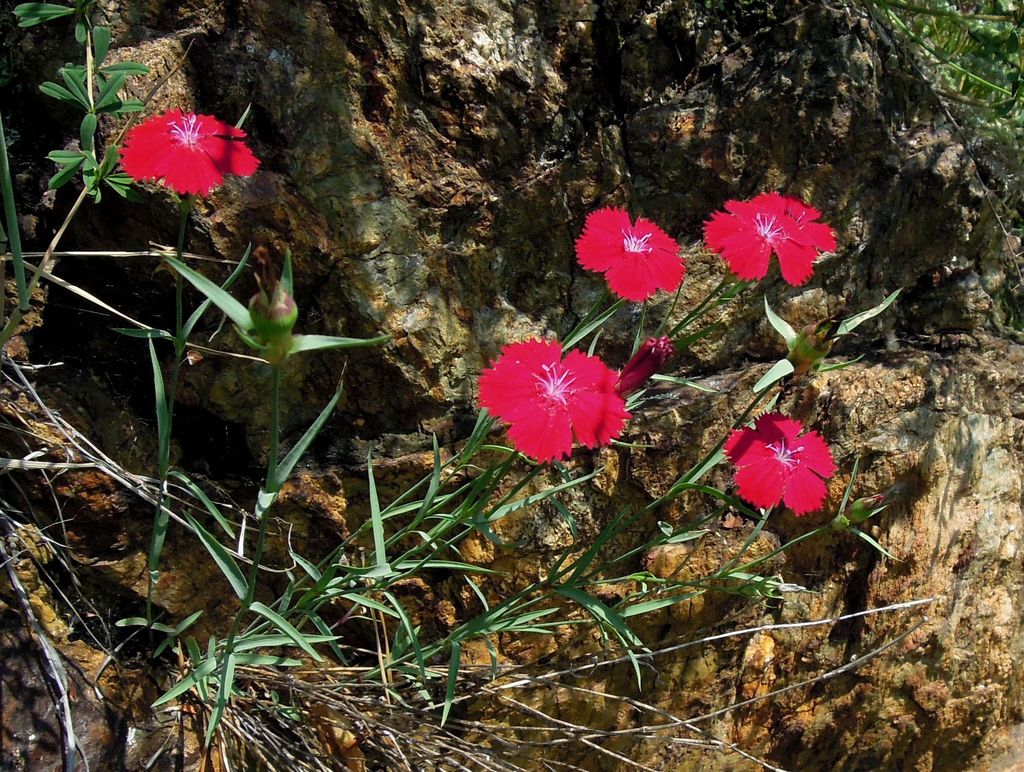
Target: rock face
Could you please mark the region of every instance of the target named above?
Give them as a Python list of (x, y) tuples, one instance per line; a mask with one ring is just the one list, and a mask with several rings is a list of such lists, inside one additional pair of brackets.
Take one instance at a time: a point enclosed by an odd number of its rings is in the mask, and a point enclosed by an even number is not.
[[(829, 500), (838, 499), (855, 457), (861, 457), (863, 493), (892, 488), (896, 494), (873, 534), (895, 558), (883, 560), (848, 533), (806, 542), (786, 555), (781, 574), (810, 591), (733, 616), (756, 625), (820, 619), (939, 595), (929, 606), (814, 628), (763, 632), (663, 660), (644, 702), (677, 716), (701, 716), (835, 669), (892, 641), (897, 643), (859, 668), (707, 719), (702, 726), (715, 737), (784, 768), (955, 770), (995, 754), (1022, 712), (1021, 558), (1024, 390), (1021, 346), (991, 333), (1002, 326), (997, 297), (1007, 279), (1008, 253), (971, 155), (899, 49), (866, 17), (840, 3), (750, 2), (731, 12), (689, 2), (318, 2), (103, 2), (120, 56), (146, 62), (156, 82), (192, 46), (153, 107), (182, 106), (232, 119), (252, 103), (248, 129), (263, 166), (253, 179), (231, 182), (204, 203), (190, 235), (192, 249), (235, 259), (249, 241), (292, 249), (302, 332), (351, 335), (392, 334), (394, 344), (349, 358), (344, 401), (313, 461), (282, 510), (308, 545), (347, 533), (346, 517), (364, 517), (365, 495), (354, 468), (369, 447), (394, 458), (392, 486), (421, 466), (430, 431), (447, 443), (466, 436), (478, 372), (504, 343), (534, 334), (565, 333), (603, 292), (603, 281), (576, 266), (572, 245), (589, 210), (613, 202), (652, 219), (687, 245), (688, 275), (679, 308), (691, 308), (722, 276), (723, 266), (699, 247), (702, 221), (726, 200), (777, 189), (812, 202), (839, 234), (840, 247), (802, 288), (788, 288), (774, 271), (746, 302), (727, 307), (720, 330), (677, 359), (679, 371), (727, 390), (713, 399), (673, 390), (633, 424), (631, 437), (654, 448), (602, 454), (618, 473), (607, 482), (609, 498), (658, 495), (740, 411), (753, 381), (745, 367), (778, 359), (782, 346), (763, 319), (761, 293), (796, 327), (868, 306), (902, 286), (900, 303), (837, 354), (866, 356), (852, 368), (791, 383), (781, 405), (817, 427), (833, 446), (842, 470)], [(140, 470), (136, 445), (152, 442), (150, 383), (138, 341), (110, 340), (108, 320), (85, 316), (51, 297), (40, 327), (25, 340), (32, 359), (64, 361), (62, 402), (96, 424), (107, 452)], [(186, 370), (177, 454), (182, 466), (220, 478), (249, 477), (265, 443), (264, 376), (242, 361), (210, 357)], [(157, 324), (171, 313), (167, 278), (151, 264), (67, 261), (60, 275)], [(172, 240), (175, 214), (162, 196), (153, 194), (143, 208), (110, 201), (80, 217), (69, 238), (78, 247), (130, 248)], [(138, 594), (145, 529), (125, 529), (112, 557), (82, 517), (69, 534), (77, 559), (125, 595)], [(296, 433), (317, 414), (341, 375), (342, 356), (295, 358), (286, 383), (288, 427)], [(741, 769), (750, 759), (663, 742), (616, 738), (606, 748), (656, 769)], [(732, 605), (678, 607), (644, 623), (641, 636), (651, 647), (715, 624)], [(56, 130), (34, 128), (42, 107), (10, 116), (19, 179), (31, 179)], [(582, 711), (538, 697), (545, 710), (604, 729), (626, 728), (643, 717), (614, 705)], [(17, 36), (19, 75), (34, 83), (53, 76), (44, 44), (49, 29)], [(600, 345), (609, 362), (624, 362), (637, 312), (623, 310)], [(526, 526), (533, 571), (565, 545), (549, 523)], [(22, 188), (27, 224), (42, 241), (62, 215)], [(133, 415), (141, 441), (101, 425), (111, 409)], [(787, 517), (772, 523), (773, 538), (792, 539), (815, 522)], [(593, 682), (609, 693), (632, 694), (629, 669)], [(478, 562), (501, 566), (521, 559), (480, 542)], [(564, 760), (612, 770), (614, 757), (569, 753)], [(513, 661), (543, 652), (506, 640), (500, 653)], [(222, 331), (216, 345), (242, 350), (231, 332)], [(665, 517), (681, 523), (688, 516), (682, 504)], [(204, 591), (190, 564), (186, 571), (199, 598)]]

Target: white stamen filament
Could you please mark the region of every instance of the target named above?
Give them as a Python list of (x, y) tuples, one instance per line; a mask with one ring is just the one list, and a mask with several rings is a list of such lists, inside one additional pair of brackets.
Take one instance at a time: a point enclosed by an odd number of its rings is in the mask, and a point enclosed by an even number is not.
[(653, 251), (653, 247), (648, 244), (652, 234), (650, 233), (646, 234), (641, 237), (637, 237), (631, 230), (622, 230), (623, 240), (623, 247), (626, 252), (637, 253), (649, 253)]
[(557, 403), (563, 406), (567, 405), (567, 394), (571, 393), (571, 388), (576, 378), (567, 370), (561, 369), (556, 365), (542, 365), (543, 374), (537, 374), (533, 376), (537, 380), (539, 390), (542, 396), (551, 403)]
[(183, 115), (181, 121), (172, 121), (169, 126), (172, 135), (174, 139), (182, 144), (189, 146), (194, 146), (199, 139), (200, 133), (200, 129), (198, 125), (198, 118), (195, 114)]
[(757, 213), (754, 218), (756, 228), (759, 235), (769, 242), (773, 242), (784, 232), (782, 226), (777, 224), (775, 216)]
[(792, 449), (786, 446), (785, 440), (781, 440), (777, 443), (768, 444), (767, 448), (775, 454), (776, 459), (790, 469), (797, 464), (796, 453), (803, 451), (803, 445)]

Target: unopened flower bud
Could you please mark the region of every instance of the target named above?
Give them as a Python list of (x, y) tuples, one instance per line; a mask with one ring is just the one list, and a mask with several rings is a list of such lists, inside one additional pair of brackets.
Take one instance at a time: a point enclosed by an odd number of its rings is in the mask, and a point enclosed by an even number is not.
[(797, 375), (801, 375), (809, 371), (822, 359), (828, 354), (831, 348), (831, 342), (819, 331), (817, 326), (812, 324), (805, 327), (797, 336), (790, 346), (787, 359), (794, 365), (794, 371)]
[(855, 524), (863, 522), (873, 515), (883, 504), (886, 497), (882, 494), (877, 494), (872, 496), (860, 498), (854, 501), (845, 514), (851, 522)]
[(253, 296), (249, 304), (249, 309), (256, 334), (261, 340), (268, 343), (276, 339), (290, 335), (298, 316), (298, 311), (294, 300), (279, 283), (274, 287), (272, 296), (268, 298), (262, 289)]
[(658, 372), (675, 350), (669, 337), (663, 336), (657, 339), (653, 338), (648, 339), (621, 370), (615, 389), (620, 396), (625, 396), (639, 388), (653, 375)]

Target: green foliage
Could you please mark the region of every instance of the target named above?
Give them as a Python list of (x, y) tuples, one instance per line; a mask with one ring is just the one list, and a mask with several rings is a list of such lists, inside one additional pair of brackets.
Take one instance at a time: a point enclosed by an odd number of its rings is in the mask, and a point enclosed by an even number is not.
[(1024, 5), (1017, 0), (977, 0), (968, 3), (949, 0), (871, 0), (870, 4), (877, 14), (912, 44), (942, 97), (961, 106), (961, 111), (975, 130), (1007, 147), (1017, 147), (1024, 136), (1024, 103), (1021, 98), (1021, 87), (1024, 76), (1024, 49), (1022, 45), (1022, 28), (1024, 24)]

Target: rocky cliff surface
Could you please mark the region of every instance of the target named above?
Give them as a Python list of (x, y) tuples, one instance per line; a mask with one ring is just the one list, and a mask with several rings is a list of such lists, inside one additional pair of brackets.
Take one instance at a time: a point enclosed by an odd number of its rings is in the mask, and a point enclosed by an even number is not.
[[(829, 439), (847, 481), (854, 457), (861, 457), (864, 490), (896, 493), (873, 531), (892, 561), (845, 534), (801, 544), (778, 569), (806, 590), (779, 603), (739, 608), (728, 600), (686, 604), (643, 622), (641, 635), (652, 648), (705, 630), (826, 619), (901, 602), (937, 598), (927, 605), (827, 626), (774, 629), (657, 658), (643, 703), (674, 716), (699, 717), (709, 735), (784, 768), (959, 770), (997, 757), (1021, 720), (1022, 587), (1024, 348), (1000, 334), (999, 293), (1012, 268), (1008, 245), (972, 153), (897, 45), (858, 8), (839, 3), (750, 2), (722, 11), (713, 3), (569, 2), (113, 2), (102, 3), (122, 56), (150, 64), (154, 82), (184, 59), (154, 103), (233, 117), (252, 104), (248, 128), (263, 165), (255, 178), (231, 182), (204, 205), (189, 238), (191, 250), (235, 259), (249, 241), (292, 249), (303, 332), (393, 336), (393, 345), (349, 358), (343, 405), (280, 512), (314, 550), (366, 516), (359, 464), (368, 447), (394, 460), (381, 471), (382, 485), (396, 486), (422, 468), (431, 432), (451, 444), (471, 427), (476, 376), (503, 343), (533, 334), (565, 333), (604, 289), (573, 260), (573, 243), (589, 210), (613, 202), (652, 218), (687, 245), (688, 275), (680, 305), (692, 305), (722, 278), (722, 265), (700, 248), (701, 222), (726, 200), (778, 189), (811, 202), (838, 231), (840, 245), (803, 288), (788, 288), (772, 273), (762, 290), (795, 326), (871, 305), (902, 286), (899, 304), (836, 354), (865, 358), (849, 369), (796, 381), (780, 398)], [(712, 398), (672, 389), (633, 424), (628, 437), (653, 448), (606, 451), (608, 501), (659, 494), (737, 412), (758, 368), (783, 353), (761, 312), (760, 292), (728, 308), (721, 331), (672, 362), (679, 373), (723, 388)], [(53, 291), (37, 328), (23, 338), (31, 361), (63, 361), (61, 373), (41, 374), (50, 401), (127, 468), (145, 472), (153, 432), (144, 351)], [(184, 467), (244, 486), (265, 443), (266, 423), (246, 363), (210, 357), (187, 369), (177, 458)], [(144, 591), (145, 505), (77, 472), (59, 495), (79, 516), (68, 525), (68, 545), (93, 582), (129, 597)], [(670, 732), (609, 738), (605, 755), (565, 748), (562, 760), (597, 769), (623, 769), (621, 757), (654, 769), (755, 769), (751, 759), (672, 741)], [(132, 248), (173, 239), (174, 214), (159, 193), (140, 206), (109, 201), (78, 218), (67, 247)], [(68, 259), (61, 274), (137, 316), (170, 314), (167, 278), (150, 264)], [(601, 730), (628, 729), (655, 715), (624, 702), (550, 690), (532, 695), (538, 710)], [(287, 421), (297, 432), (315, 416), (341, 374), (341, 357), (296, 360), (287, 385)], [(173, 614), (218, 601), (188, 545), (170, 542), (160, 602)], [(466, 559), (535, 574), (564, 544), (556, 525), (542, 520), (517, 526), (528, 543), (513, 555), (482, 542)], [(25, 91), (25, 108), (9, 118), (21, 181), (31, 180), (45, 151), (67, 139), (39, 120), (50, 108)], [(53, 77), (46, 32), (14, 33), (16, 73), (30, 83)], [(21, 187), (31, 238), (45, 239), (61, 208)], [(587, 682), (593, 690), (637, 698), (628, 666)], [(632, 319), (624, 312), (601, 345), (610, 360), (625, 358)], [(508, 662), (555, 654), (538, 642), (506, 639), (499, 651)], [(439, 626), (460, 602), (441, 587), (422, 594)], [(774, 538), (793, 538), (809, 525), (789, 515), (771, 523)], [(711, 562), (731, 538), (725, 526), (701, 553)], [(758, 697), (825, 673), (828, 679), (763, 700)], [(482, 701), (472, 712), (502, 721), (501, 709)], [(4, 455), (22, 457), (26, 449), (8, 437)], [(843, 666), (891, 643), (854, 670)], [(685, 522), (685, 503), (664, 517)], [(225, 330), (218, 345), (242, 348)]]

